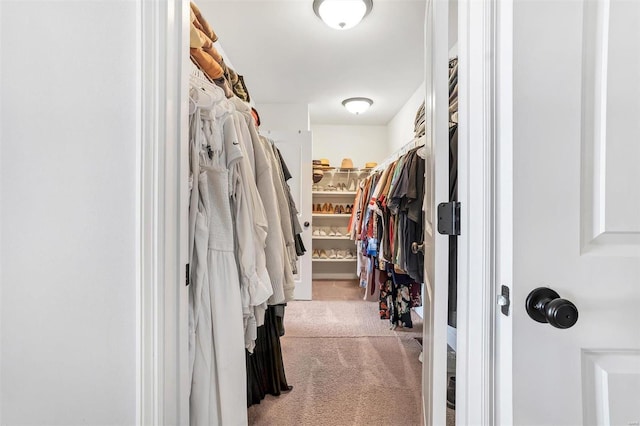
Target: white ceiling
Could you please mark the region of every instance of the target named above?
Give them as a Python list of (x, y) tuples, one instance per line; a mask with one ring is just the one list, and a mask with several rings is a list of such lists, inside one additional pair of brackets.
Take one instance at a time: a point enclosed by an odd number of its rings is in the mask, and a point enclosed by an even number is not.
[[(270, 103), (308, 103), (312, 124), (339, 124), (386, 125), (424, 81), (424, 28), (425, 0), (373, 0), (373, 11), (355, 28), (343, 32), (329, 28), (314, 14), (311, 0), (195, 0), (205, 17), (219, 37), (219, 41), (237, 72), (243, 75), (253, 101), (257, 104)], [(340, 103), (348, 97), (369, 97), (375, 102), (369, 111), (359, 116), (348, 113)]]

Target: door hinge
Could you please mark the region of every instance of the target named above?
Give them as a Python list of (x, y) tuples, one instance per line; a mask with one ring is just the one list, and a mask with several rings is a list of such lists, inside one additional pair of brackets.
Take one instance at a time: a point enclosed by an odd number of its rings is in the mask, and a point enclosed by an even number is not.
[(186, 269), (185, 267), (186, 272), (185, 281), (187, 287), (190, 283), (190, 264), (186, 264)]
[(448, 235), (455, 236), (460, 235), (460, 202), (451, 201), (446, 203), (440, 203), (437, 210), (438, 216), (438, 232), (443, 235)]

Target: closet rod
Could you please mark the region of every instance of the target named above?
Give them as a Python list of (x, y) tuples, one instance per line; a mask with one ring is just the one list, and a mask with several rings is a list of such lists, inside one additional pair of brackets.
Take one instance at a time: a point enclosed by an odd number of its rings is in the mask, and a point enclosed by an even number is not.
[(426, 141), (426, 134), (418, 138), (415, 138), (408, 142), (389, 156), (383, 162), (372, 169), (370, 173), (374, 173), (383, 170), (394, 161), (395, 161), (412, 149), (420, 147), (425, 145)]

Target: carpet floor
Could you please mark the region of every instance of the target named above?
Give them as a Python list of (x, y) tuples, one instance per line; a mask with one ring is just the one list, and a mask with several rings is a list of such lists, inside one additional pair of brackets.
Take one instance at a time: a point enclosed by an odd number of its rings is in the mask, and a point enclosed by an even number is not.
[(390, 329), (390, 321), (379, 319), (379, 307), (377, 302), (368, 302), (361, 300), (343, 300), (315, 301), (296, 301), (288, 303), (285, 313), (285, 337), (398, 337), (409, 338), (422, 337), (422, 321), (416, 314), (412, 313), (413, 328), (402, 328)]
[(422, 365), (418, 358), (422, 349), (415, 337), (422, 337), (422, 320), (413, 313), (414, 327), (390, 330), (388, 320), (379, 320), (378, 303), (362, 301), (363, 291), (355, 281), (313, 281), (313, 301), (290, 301), (285, 311), (285, 335), (281, 340), (287, 380), (294, 389), (278, 397), (268, 396), (259, 404), (249, 408), (249, 424), (259, 426), (293, 426), (338, 425), (342, 426), (379, 425), (422, 425), (421, 383)]
[(287, 338), (282, 340), (284, 359), (288, 383), (294, 387), (291, 391), (278, 397), (269, 396), (258, 405), (249, 408), (249, 423), (253, 425), (277, 425), (281, 426), (318, 425), (421, 425), (421, 363), (417, 360), (421, 349), (417, 342), (396, 337), (360, 337), (356, 338)]

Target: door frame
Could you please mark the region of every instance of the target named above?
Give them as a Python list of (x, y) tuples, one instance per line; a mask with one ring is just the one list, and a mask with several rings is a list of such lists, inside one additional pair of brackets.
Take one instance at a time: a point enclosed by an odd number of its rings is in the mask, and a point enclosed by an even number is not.
[[(502, 284), (510, 286), (512, 257), (512, 157), (512, 0), (458, 0), (459, 114), (459, 199), (461, 203), (461, 233), (458, 244), (458, 307), (456, 420), (458, 424), (512, 424), (511, 405), (511, 317), (501, 317), (496, 304), (497, 288)], [(188, 53), (184, 47), (189, 36), (189, 2), (185, 0), (137, 1), (137, 102), (138, 180), (136, 221), (137, 225), (137, 311), (136, 408), (138, 424), (188, 424), (188, 296), (184, 283), (186, 258), (186, 219), (188, 162), (187, 145)], [(432, 396), (433, 401), (443, 402), (444, 396)]]
[(511, 288), (512, 242), (512, 167), (511, 163), (512, 131), (512, 0), (458, 0), (459, 115), (458, 140), (458, 198), (461, 204), (461, 234), (458, 238), (458, 283), (456, 424), (512, 424), (511, 405), (511, 314), (503, 316), (496, 301), (503, 284)]
[(136, 111), (137, 156), (136, 263), (136, 423), (141, 425), (188, 424), (190, 379), (188, 375), (188, 291), (185, 283), (187, 255), (188, 143), (188, 86), (189, 64), (188, 50), (184, 48), (189, 41), (189, 2), (185, 0), (136, 0), (136, 46), (137, 52)]

